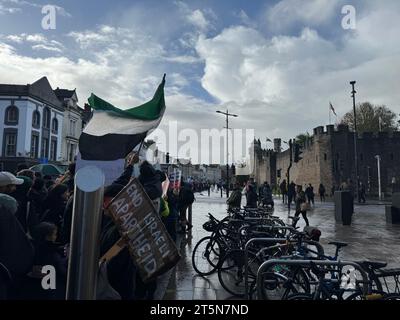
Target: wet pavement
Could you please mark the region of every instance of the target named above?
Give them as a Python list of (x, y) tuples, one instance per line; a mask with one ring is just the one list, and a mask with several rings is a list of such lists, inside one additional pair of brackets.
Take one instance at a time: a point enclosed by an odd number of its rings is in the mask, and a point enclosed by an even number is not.
[[(342, 241), (350, 244), (341, 250), (340, 256), (341, 260), (371, 260), (388, 262), (388, 268), (400, 267), (400, 225), (387, 224), (385, 218), (385, 206), (376, 204), (364, 205), (355, 205), (355, 213), (353, 214), (351, 226), (345, 226), (335, 222), (333, 202), (316, 202), (314, 208), (306, 213), (311, 225), (317, 227), (322, 231), (320, 242), (324, 247), (326, 255), (334, 255), (334, 247), (328, 244), (331, 240)], [(212, 192), (209, 198), (207, 192), (202, 194), (196, 194), (196, 201), (193, 205), (193, 228), (190, 233), (182, 237), (180, 244), (182, 258), (176, 267), (170, 273), (163, 299), (168, 300), (217, 300), (236, 299), (224, 290), (220, 284), (216, 273), (206, 277), (199, 276), (193, 269), (191, 259), (192, 251), (198, 240), (210, 234), (202, 228), (203, 223), (208, 220), (207, 213), (211, 213), (220, 220), (226, 216), (226, 197), (221, 198), (219, 193)], [(275, 206), (274, 215), (281, 217), (289, 225), (287, 206), (282, 204), (282, 199), (275, 198)], [(302, 229), (305, 225), (304, 220), (300, 219), (298, 224)], [(241, 204), (245, 203), (244, 197)], [(291, 215), (295, 214), (292, 209)]]

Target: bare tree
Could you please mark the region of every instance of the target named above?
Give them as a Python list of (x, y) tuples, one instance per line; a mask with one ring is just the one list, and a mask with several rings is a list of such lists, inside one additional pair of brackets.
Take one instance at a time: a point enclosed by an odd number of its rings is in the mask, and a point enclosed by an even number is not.
[[(357, 128), (358, 132), (369, 132), (390, 131), (394, 131), (398, 129), (399, 123), (397, 120), (397, 115), (392, 111), (384, 105), (374, 105), (369, 102), (364, 102), (356, 105)], [(353, 111), (349, 111), (342, 118), (340, 123), (348, 125), (350, 129), (354, 130), (354, 116)]]

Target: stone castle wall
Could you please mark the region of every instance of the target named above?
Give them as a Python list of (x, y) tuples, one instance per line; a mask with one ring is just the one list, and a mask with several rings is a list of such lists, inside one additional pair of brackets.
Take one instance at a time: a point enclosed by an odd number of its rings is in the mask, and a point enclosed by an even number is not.
[[(321, 182), (329, 194), (333, 185), (337, 187), (344, 181), (348, 179), (355, 181), (354, 138), (353, 132), (350, 132), (347, 126), (339, 126), (337, 130), (332, 126), (315, 128), (313, 136), (307, 140), (303, 149), (302, 158), (299, 163), (293, 163), (290, 172), (290, 180), (302, 185), (311, 183), (314, 187), (316, 193)], [(381, 132), (377, 134), (365, 133), (359, 135), (357, 142), (359, 178), (365, 185), (368, 193), (378, 194), (378, 175), (376, 155), (381, 155), (381, 176), (382, 192), (391, 193), (393, 177), (398, 184), (400, 180), (400, 132), (389, 133)], [(279, 153), (268, 149), (265, 157), (257, 163), (260, 175), (257, 181), (265, 179), (273, 185), (278, 184), (285, 179), (290, 160), (289, 149)], [(281, 178), (278, 177), (278, 170), (281, 170)], [(265, 171), (260, 167), (265, 167)]]

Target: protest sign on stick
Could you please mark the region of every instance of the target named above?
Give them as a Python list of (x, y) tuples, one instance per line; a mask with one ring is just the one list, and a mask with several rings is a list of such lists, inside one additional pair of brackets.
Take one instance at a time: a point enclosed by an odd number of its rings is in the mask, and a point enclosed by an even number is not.
[(148, 281), (163, 273), (175, 265), (180, 258), (178, 250), (174, 242), (169, 235), (165, 227), (160, 218), (159, 212), (155, 208), (140, 182), (135, 178), (111, 201), (107, 209), (117, 226), (122, 236), (125, 240), (133, 260), (141, 275), (144, 282)]

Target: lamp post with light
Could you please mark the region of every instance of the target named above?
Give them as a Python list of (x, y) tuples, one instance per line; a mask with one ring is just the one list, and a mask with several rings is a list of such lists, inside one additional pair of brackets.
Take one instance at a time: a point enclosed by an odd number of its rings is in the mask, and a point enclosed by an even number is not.
[(229, 177), (229, 159), (228, 161), (229, 153), (229, 149), (228, 151), (229, 145), (228, 139), (229, 127), (229, 118), (230, 116), (234, 117), (238, 117), (238, 115), (229, 113), (227, 109), (226, 112), (220, 111), (219, 110), (215, 112), (222, 114), (226, 116), (226, 141), (227, 145), (226, 150), (226, 161), (227, 179), (227, 186), (226, 190), (227, 198), (229, 197), (229, 188), (230, 184)]

